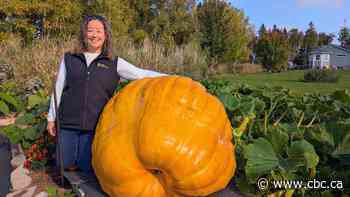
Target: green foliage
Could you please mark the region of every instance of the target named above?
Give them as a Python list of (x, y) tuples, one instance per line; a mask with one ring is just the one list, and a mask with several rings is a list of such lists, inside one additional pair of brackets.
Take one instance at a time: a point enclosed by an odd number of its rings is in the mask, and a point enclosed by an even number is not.
[(256, 140), (251, 144), (247, 145), (244, 154), (246, 160), (247, 158), (247, 162), (245, 167), (245, 171), (247, 176), (251, 181), (252, 179), (251, 183), (255, 183), (258, 177), (265, 174), (269, 173), (272, 170), (278, 167), (279, 163), (277, 156), (274, 151), (272, 146), (270, 142), (263, 138), (259, 138)]
[[(290, 30), (289, 29), (288, 36), (288, 42), (290, 50), (291, 50), (290, 57), (294, 61), (299, 53), (300, 48), (302, 47), (303, 41), (303, 32), (302, 32), (295, 28), (294, 28)], [(303, 63), (293, 61), (296, 63), (300, 65)]]
[(323, 32), (322, 32), (318, 34), (318, 46), (328, 45), (331, 44), (335, 36), (335, 35), (331, 33), (329, 34), (327, 34)]
[[(58, 189), (52, 186), (50, 186), (46, 188), (46, 191), (48, 195), (48, 197), (62, 197), (62, 195), (59, 195)], [(65, 191), (63, 194), (63, 197), (74, 197), (76, 196), (72, 190), (67, 190), (69, 191)]]
[(32, 95), (28, 97), (26, 104), (26, 108), (21, 111), (17, 117), (15, 124), (7, 126), (2, 128), (2, 132), (10, 139), (11, 143), (16, 144), (21, 144), (24, 149), (28, 148), (43, 134), (46, 129), (46, 117), (48, 106), (48, 100), (46, 96), (40, 91), (37, 95)]
[(252, 38), (251, 30), (243, 12), (230, 6), (226, 1), (211, 0), (207, 0), (199, 4), (197, 10), (198, 21), (201, 37), (201, 46), (208, 51), (208, 55), (213, 61), (224, 62), (233, 62), (235, 63), (247, 61), (251, 50), (247, 47)]
[[(350, 137), (350, 93), (346, 91), (338, 91), (328, 95), (307, 94), (303, 95), (294, 95), (289, 89), (264, 87), (258, 89), (222, 80), (206, 80), (201, 83), (207, 88), (209, 92), (217, 96), (223, 102), (233, 127), (234, 142), (236, 147), (237, 170), (234, 180), (241, 192), (254, 195), (264, 195), (277, 192), (271, 188), (263, 193), (259, 192), (256, 187), (256, 180), (262, 177), (272, 180), (343, 180), (344, 190), (332, 190), (296, 189), (293, 196), (318, 196), (327, 192), (332, 196), (339, 196), (344, 193), (350, 193), (350, 168), (348, 160), (350, 151), (349, 143)], [(246, 131), (238, 135), (237, 128), (246, 118), (250, 118)]]
[(135, 30), (132, 34), (132, 39), (133, 39), (135, 44), (138, 46), (142, 46), (144, 41), (147, 37), (147, 33), (143, 30), (141, 29), (137, 29), (139, 30)]
[(309, 28), (306, 30), (303, 43), (305, 49), (306, 48), (308, 50), (315, 48), (318, 46), (318, 35), (314, 25), (311, 21), (309, 24)]
[(129, 30), (129, 28), (133, 23), (132, 18), (132, 14), (131, 16), (132, 11), (130, 8), (127, 0), (94, 0), (89, 4), (85, 4), (84, 7), (84, 13), (87, 14), (96, 14), (105, 16), (111, 24), (112, 31), (112, 35), (114, 39), (117, 39), (123, 36), (126, 36)]
[(306, 70), (304, 74), (304, 81), (307, 82), (325, 82), (334, 83), (338, 82), (339, 78), (335, 70), (327, 69), (309, 69), (311, 70)]
[(20, 144), (25, 151), (26, 160), (23, 166), (29, 169), (41, 169), (45, 167), (50, 159), (52, 159), (52, 154), (48, 154), (55, 151), (55, 145), (52, 143), (54, 139), (49, 137), (46, 131), (46, 120), (48, 105), (48, 100), (43, 91), (39, 91), (36, 95), (31, 95), (28, 97), (24, 107), (19, 111), (14, 124), (9, 125), (5, 127), (1, 128), (0, 132), (4, 133), (10, 140), (12, 144)]
[(8, 115), (12, 112), (18, 112), (22, 110), (23, 106), (23, 105), (20, 99), (15, 91), (15, 84), (11, 82), (7, 82), (5, 83), (0, 85), (0, 115)]
[(263, 65), (268, 69), (270, 70), (277, 71), (285, 70), (287, 67), (287, 63), (290, 52), (289, 46), (288, 43), (288, 39), (286, 39), (286, 35), (280, 30), (275, 27), (274, 30), (270, 30), (262, 35), (258, 40), (254, 50), (256, 54), (257, 61)]
[(62, 1), (50, 0), (36, 0), (32, 1), (14, 0), (4, 0), (0, 5), (0, 14), (6, 16), (7, 20), (1, 20), (0, 25), (5, 28), (0, 28), (0, 32), (6, 32), (19, 33), (23, 37), (26, 42), (30, 42), (41, 33), (48, 35), (54, 35), (62, 37), (72, 35), (76, 30), (81, 15), (82, 7), (79, 1), (61, 0)]
[(195, 28), (194, 13), (193, 15), (192, 9), (194, 8), (195, 4), (193, 0), (176, 0), (174, 1), (169, 1), (173, 3), (171, 3), (171, 7), (168, 9), (170, 22), (171, 24), (171, 31), (176, 45), (180, 46), (189, 43), (190, 41), (194, 39), (196, 29)]
[(346, 48), (350, 48), (350, 31), (348, 27), (345, 26), (340, 29), (338, 41), (339, 41), (342, 47)]

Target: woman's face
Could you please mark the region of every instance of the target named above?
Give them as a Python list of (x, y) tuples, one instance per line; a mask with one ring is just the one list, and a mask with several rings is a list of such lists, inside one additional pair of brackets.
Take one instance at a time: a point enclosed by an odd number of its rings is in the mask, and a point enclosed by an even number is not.
[(98, 53), (96, 52), (101, 52), (104, 42), (106, 38), (104, 27), (103, 23), (98, 20), (92, 20), (88, 22), (87, 29), (87, 35), (86, 35), (88, 46), (88, 51), (91, 52)]

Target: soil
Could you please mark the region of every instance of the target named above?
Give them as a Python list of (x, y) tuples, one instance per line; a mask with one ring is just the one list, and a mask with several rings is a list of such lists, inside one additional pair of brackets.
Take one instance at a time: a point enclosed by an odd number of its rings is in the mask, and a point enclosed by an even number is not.
[(70, 191), (72, 189), (70, 185), (66, 182), (64, 187), (62, 187), (60, 181), (61, 181), (60, 176), (58, 171), (54, 169), (49, 167), (49, 168), (42, 170), (31, 170), (29, 174), (29, 175), (32, 179), (32, 183), (31, 186), (37, 186), (35, 193), (35, 195), (41, 193), (39, 192), (47, 191), (47, 188), (50, 187), (56, 188), (60, 196), (63, 196), (64, 192)]

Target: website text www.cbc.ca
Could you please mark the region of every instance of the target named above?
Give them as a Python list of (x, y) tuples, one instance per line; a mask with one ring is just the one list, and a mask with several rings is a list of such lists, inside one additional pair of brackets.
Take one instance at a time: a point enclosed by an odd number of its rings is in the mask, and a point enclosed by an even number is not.
[(338, 180), (327, 181), (323, 180), (317, 180), (315, 179), (306, 181), (296, 180), (269, 180), (265, 178), (261, 178), (259, 179), (258, 180), (257, 185), (260, 190), (267, 190), (268, 188), (275, 189), (303, 189), (301, 188), (310, 189), (343, 189), (343, 182)]

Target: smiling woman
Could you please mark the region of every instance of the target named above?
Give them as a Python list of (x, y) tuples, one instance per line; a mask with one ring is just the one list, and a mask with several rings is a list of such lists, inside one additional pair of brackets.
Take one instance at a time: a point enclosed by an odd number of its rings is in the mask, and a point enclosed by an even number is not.
[(100, 53), (102, 49), (104, 42), (106, 38), (105, 34), (104, 27), (103, 23), (97, 20), (90, 20), (87, 26), (87, 35), (86, 35), (88, 46), (88, 51), (94, 53)]
[(94, 131), (101, 112), (104, 106), (113, 95), (120, 78), (132, 80), (147, 77), (163, 76), (164, 74), (152, 71), (140, 69), (121, 58), (113, 56), (112, 51), (112, 40), (110, 26), (107, 20), (101, 16), (86, 16), (82, 22), (79, 37), (79, 43), (74, 51), (65, 53), (60, 65), (56, 83), (57, 102), (58, 110), (55, 109), (54, 99), (51, 99), (51, 103), (48, 116), (48, 131), (52, 136), (56, 136), (56, 128), (55, 119), (59, 120), (61, 129), (58, 133), (59, 142), (62, 150), (57, 150), (57, 156), (62, 151), (62, 159), (58, 159), (57, 165), (67, 169), (79, 169), (85, 171), (91, 171), (91, 145), (95, 131)]

